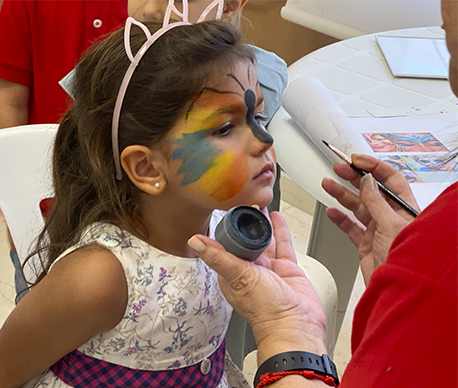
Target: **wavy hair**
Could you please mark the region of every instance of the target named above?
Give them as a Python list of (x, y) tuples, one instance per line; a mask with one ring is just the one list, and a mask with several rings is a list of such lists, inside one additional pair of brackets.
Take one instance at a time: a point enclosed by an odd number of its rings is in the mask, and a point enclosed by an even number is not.
[[(73, 91), (75, 105), (66, 113), (59, 127), (55, 142), (53, 156), (53, 183), (55, 196), (52, 211), (38, 240), (35, 253), (41, 262), (42, 271), (39, 275), (35, 284), (39, 282), (59, 255), (79, 241), (84, 230), (96, 221), (127, 225), (140, 235), (146, 234), (140, 222), (139, 189), (132, 184), (124, 172), (122, 181), (116, 181), (111, 142), (111, 124), (116, 97), (122, 80), (130, 62), (125, 52), (123, 40), (124, 29), (121, 29), (96, 45), (77, 65)], [(254, 62), (254, 55), (250, 47), (242, 42), (241, 35), (232, 24), (215, 21), (173, 28), (155, 42), (144, 55), (135, 71), (128, 88), (122, 108), (119, 127), (119, 149), (136, 144), (156, 148), (163, 147), (163, 140), (192, 99), (196, 97), (209, 79), (228, 70), (240, 60)], [(131, 32), (131, 47), (134, 55), (146, 40), (140, 28), (133, 26)], [(146, 23), (152, 34), (162, 26), (155, 23)]]

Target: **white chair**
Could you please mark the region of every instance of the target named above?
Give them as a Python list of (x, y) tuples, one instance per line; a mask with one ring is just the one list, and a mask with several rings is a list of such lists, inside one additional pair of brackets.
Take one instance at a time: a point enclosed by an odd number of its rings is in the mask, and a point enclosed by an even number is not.
[(371, 33), (408, 28), (438, 26), (442, 24), (440, 10), (440, 0), (288, 0), (282, 9), (281, 15), (284, 19), (339, 39), (346, 39)]
[[(50, 162), (53, 142), (58, 128), (58, 124), (39, 124), (14, 127), (0, 130), (0, 207), (3, 212), (21, 262), (28, 256), (34, 243), (44, 224), (39, 205), (41, 200), (52, 196), (52, 184)], [(33, 278), (32, 267), (25, 267), (27, 281)]]

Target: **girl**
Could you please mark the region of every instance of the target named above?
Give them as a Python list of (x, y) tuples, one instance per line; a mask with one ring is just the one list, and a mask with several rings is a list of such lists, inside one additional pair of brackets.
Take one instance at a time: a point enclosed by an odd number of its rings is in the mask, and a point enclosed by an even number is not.
[[(275, 174), (275, 160), (271, 137), (260, 124), (263, 102), (250, 48), (243, 44), (234, 27), (218, 22), (203, 23), (173, 28), (145, 50), (145, 26), (127, 28), (125, 48), (122, 30), (102, 42), (78, 64), (74, 83), (75, 105), (64, 117), (56, 138), (53, 160), (55, 204), (39, 243), (44, 270), (37, 283), (11, 314), (0, 331), (0, 387), (18, 387), (38, 375), (28, 386), (64, 387), (169, 386), (221, 387), (248, 386), (238, 371), (225, 358), (224, 338), (231, 310), (220, 291), (216, 275), (188, 247), (187, 240), (196, 233), (211, 235), (224, 210), (240, 204), (256, 204), (264, 208), (271, 200)], [(152, 34), (158, 26), (149, 25)]]

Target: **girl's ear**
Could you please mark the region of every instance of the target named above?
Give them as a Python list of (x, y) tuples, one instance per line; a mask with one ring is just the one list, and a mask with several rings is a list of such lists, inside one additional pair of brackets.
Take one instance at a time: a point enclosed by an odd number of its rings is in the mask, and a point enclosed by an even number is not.
[(223, 20), (227, 21), (231, 19), (237, 15), (241, 10), (248, 0), (225, 0), (224, 9), (222, 17)]
[(120, 158), (122, 167), (134, 185), (144, 192), (155, 195), (162, 193), (166, 186), (166, 179), (163, 170), (165, 159), (160, 151), (151, 149), (145, 146), (137, 145), (125, 147), (120, 156)]

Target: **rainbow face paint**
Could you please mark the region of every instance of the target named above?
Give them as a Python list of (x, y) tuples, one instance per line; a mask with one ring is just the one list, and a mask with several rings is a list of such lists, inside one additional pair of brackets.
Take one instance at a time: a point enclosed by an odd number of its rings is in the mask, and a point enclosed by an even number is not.
[(219, 202), (223, 202), (235, 196), (243, 190), (252, 173), (247, 156), (247, 143), (248, 139), (244, 128), (248, 127), (256, 138), (263, 143), (272, 144), (274, 140), (257, 121), (255, 115), (263, 98), (256, 98), (255, 90), (260, 96), (257, 79), (251, 86), (250, 67), (254, 69), (252, 65), (248, 65), (247, 79), (241, 81), (236, 75), (230, 74), (220, 83), (218, 88), (203, 88), (182, 119), (176, 127), (172, 142), (176, 147), (172, 154), (172, 159), (181, 163), (176, 174), (181, 177), (180, 185), (188, 187), (201, 195), (213, 198)]

